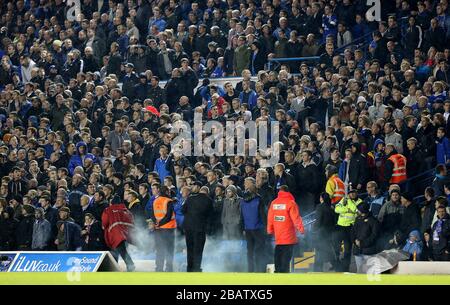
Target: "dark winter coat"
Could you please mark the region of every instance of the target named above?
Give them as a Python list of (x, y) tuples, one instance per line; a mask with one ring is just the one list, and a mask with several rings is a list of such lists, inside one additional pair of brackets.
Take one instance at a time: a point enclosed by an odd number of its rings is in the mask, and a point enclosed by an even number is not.
[(83, 251), (102, 251), (106, 249), (106, 246), (104, 240), (104, 233), (101, 224), (101, 222), (96, 220), (92, 225), (88, 226), (84, 226), (83, 229), (89, 232), (86, 235), (82, 237), (82, 243), (83, 241), (82, 247)]
[(13, 217), (13, 211), (10, 215), (10, 218), (6, 219), (4, 217), (0, 217), (0, 250), (3, 251), (7, 251), (14, 250), (15, 248), (15, 237), (16, 237), (15, 233), (18, 222)]
[[(432, 232), (430, 237), (432, 245), (433, 253), (435, 255), (442, 255), (446, 251), (450, 251), (450, 215), (446, 214), (442, 221), (441, 229), (440, 233), (436, 232), (440, 221), (435, 222), (432, 228)], [(437, 240), (433, 240), (435, 236)]]
[[(362, 216), (357, 217), (351, 231), (351, 238), (353, 245), (353, 253), (356, 255), (371, 255), (376, 254), (376, 245), (377, 239), (379, 232), (379, 224), (377, 220), (370, 215), (362, 217)], [(355, 244), (355, 240), (360, 240), (360, 245), (359, 247)]]
[(420, 210), (418, 204), (414, 203), (412, 203), (407, 207), (405, 208), (401, 219), (400, 226), (400, 230), (402, 234), (403, 235), (401, 240), (406, 240), (408, 237), (410, 232), (414, 230), (420, 230), (421, 226), (421, 221)]
[(15, 238), (18, 249), (31, 249), (33, 233), (34, 221), (35, 220), (34, 215), (29, 215), (24, 217), (19, 221), (19, 222), (15, 231)]
[(211, 216), (213, 212), (213, 203), (211, 199), (208, 195), (201, 193), (193, 194), (187, 198), (182, 208), (182, 212), (184, 216), (184, 223), (183, 223), (185, 231), (206, 232)]
[(315, 213), (316, 220), (314, 224), (315, 231), (319, 239), (325, 238), (329, 238), (333, 231), (336, 225), (337, 220), (336, 218), (336, 214), (333, 210), (329, 204), (321, 203), (316, 206)]
[(64, 251), (78, 251), (80, 250), (82, 245), (81, 234), (81, 227), (77, 224), (73, 222), (69, 221), (62, 221), (58, 222), (58, 227), (63, 224), (64, 226)]

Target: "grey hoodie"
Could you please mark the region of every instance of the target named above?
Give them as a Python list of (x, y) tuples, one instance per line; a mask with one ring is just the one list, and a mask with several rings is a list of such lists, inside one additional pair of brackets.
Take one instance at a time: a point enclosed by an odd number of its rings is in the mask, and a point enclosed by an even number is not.
[(242, 234), (242, 218), (240, 208), (240, 202), (241, 198), (237, 196), (237, 188), (233, 185), (227, 186), (226, 192), (230, 191), (234, 194), (232, 198), (226, 197), (224, 200), (221, 219), (223, 227), (224, 237), (226, 239), (239, 239)]
[(51, 225), (49, 221), (48, 222), (45, 218), (43, 219), (36, 219), (33, 228), (32, 249), (35, 250), (43, 250), (48, 247), (50, 239), (51, 239)]

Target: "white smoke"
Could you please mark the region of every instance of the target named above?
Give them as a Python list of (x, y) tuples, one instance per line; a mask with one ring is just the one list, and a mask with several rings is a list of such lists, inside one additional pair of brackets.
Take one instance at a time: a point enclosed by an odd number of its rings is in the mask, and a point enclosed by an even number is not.
[[(221, 239), (207, 237), (203, 253), (202, 268), (203, 272), (246, 272), (247, 268), (245, 241), (241, 240), (231, 241), (225, 241)], [(139, 245), (128, 245), (128, 251), (136, 266), (136, 271), (147, 272), (151, 272), (155, 271), (155, 257), (157, 244), (155, 243), (154, 234), (145, 228), (139, 228), (134, 231), (134, 238)], [(187, 262), (187, 256), (185, 236), (176, 231), (174, 258), (174, 272), (186, 272)], [(125, 266), (123, 260), (120, 257), (119, 264), (123, 269)]]

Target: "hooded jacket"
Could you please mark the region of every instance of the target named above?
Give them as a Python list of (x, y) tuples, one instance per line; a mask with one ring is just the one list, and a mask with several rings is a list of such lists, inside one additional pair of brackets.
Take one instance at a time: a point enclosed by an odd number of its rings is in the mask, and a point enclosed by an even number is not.
[(245, 230), (260, 230), (264, 228), (264, 208), (259, 195), (255, 193), (245, 192), (244, 197), (240, 202), (241, 213), (242, 215), (244, 227)]
[[(83, 161), (87, 158), (88, 158), (92, 159), (95, 164), (97, 161), (96, 157), (92, 154), (91, 153), (87, 153), (87, 148), (88, 150), (87, 144), (84, 142), (78, 142), (76, 145), (76, 149), (77, 153), (72, 156), (69, 162), (68, 169), (71, 175), (75, 174), (74, 173), (74, 169), (78, 166), (83, 166)], [(85, 148), (85, 154), (83, 155), (80, 154), (80, 150), (79, 150), (83, 145)]]
[[(421, 235), (419, 231), (418, 230), (414, 230), (409, 233), (409, 238), (407, 238), (405, 246), (403, 247), (403, 251), (404, 251), (410, 254), (413, 259), (414, 259), (414, 253), (416, 256), (415, 260), (419, 260), (421, 259), (421, 255), (423, 251), (423, 243), (421, 239)], [(412, 237), (416, 238), (414, 242), (409, 239)]]
[(226, 192), (230, 191), (234, 194), (232, 198), (225, 198), (224, 200), (221, 218), (224, 234), (225, 239), (233, 239), (241, 236), (242, 230), (242, 218), (241, 214), (240, 207), (241, 198), (237, 196), (237, 188), (233, 185), (227, 187)]
[(304, 234), (304, 229), (301, 216), (300, 215), (298, 207), (292, 194), (284, 191), (280, 191), (277, 198), (271, 203), (268, 214), (267, 234), (275, 234), (275, 241), (276, 245), (290, 245), (295, 244), (298, 242), (296, 234), (296, 230), (303, 234)]
[(447, 162), (450, 158), (450, 143), (449, 139), (445, 136), (442, 138), (437, 138), (436, 143), (436, 158), (437, 164), (446, 164)]
[(102, 226), (104, 230), (105, 238), (105, 242), (108, 247), (112, 249), (116, 249), (123, 241), (130, 241), (130, 231), (134, 226), (134, 222), (133, 215), (126, 207), (123, 203), (119, 204), (114, 204), (105, 209), (102, 215)]
[(45, 219), (36, 219), (34, 223), (33, 229), (32, 244), (32, 249), (35, 250), (44, 250), (49, 244), (51, 238), (52, 230), (50, 222), (44, 218)]

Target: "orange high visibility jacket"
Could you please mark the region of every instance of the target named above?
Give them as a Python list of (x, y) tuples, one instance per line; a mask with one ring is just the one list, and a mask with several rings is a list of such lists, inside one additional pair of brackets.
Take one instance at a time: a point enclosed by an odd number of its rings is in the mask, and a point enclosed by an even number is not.
[(389, 182), (392, 184), (397, 184), (407, 179), (407, 171), (406, 166), (407, 158), (400, 154), (395, 154), (388, 158), (393, 164), (393, 169), (392, 176)]
[(304, 229), (301, 216), (300, 215), (298, 207), (292, 194), (288, 192), (280, 191), (277, 198), (271, 203), (268, 213), (267, 234), (275, 234), (275, 241), (276, 245), (291, 245), (297, 243), (296, 229), (304, 235)]
[[(172, 199), (170, 198), (159, 196), (161, 197), (156, 198), (154, 202), (153, 203), (153, 212), (158, 224), (164, 219), (164, 220), (168, 218), (169, 218), (169, 221), (159, 226), (160, 229), (172, 229), (176, 228), (175, 212), (174, 211), (172, 207), (169, 212), (168, 206), (172, 201)], [(168, 213), (172, 213), (169, 216)]]
[(329, 179), (332, 184), (334, 187), (332, 195), (330, 196), (331, 198), (331, 203), (333, 204), (337, 204), (345, 195), (345, 186), (344, 182), (340, 179), (338, 175), (334, 175)]

